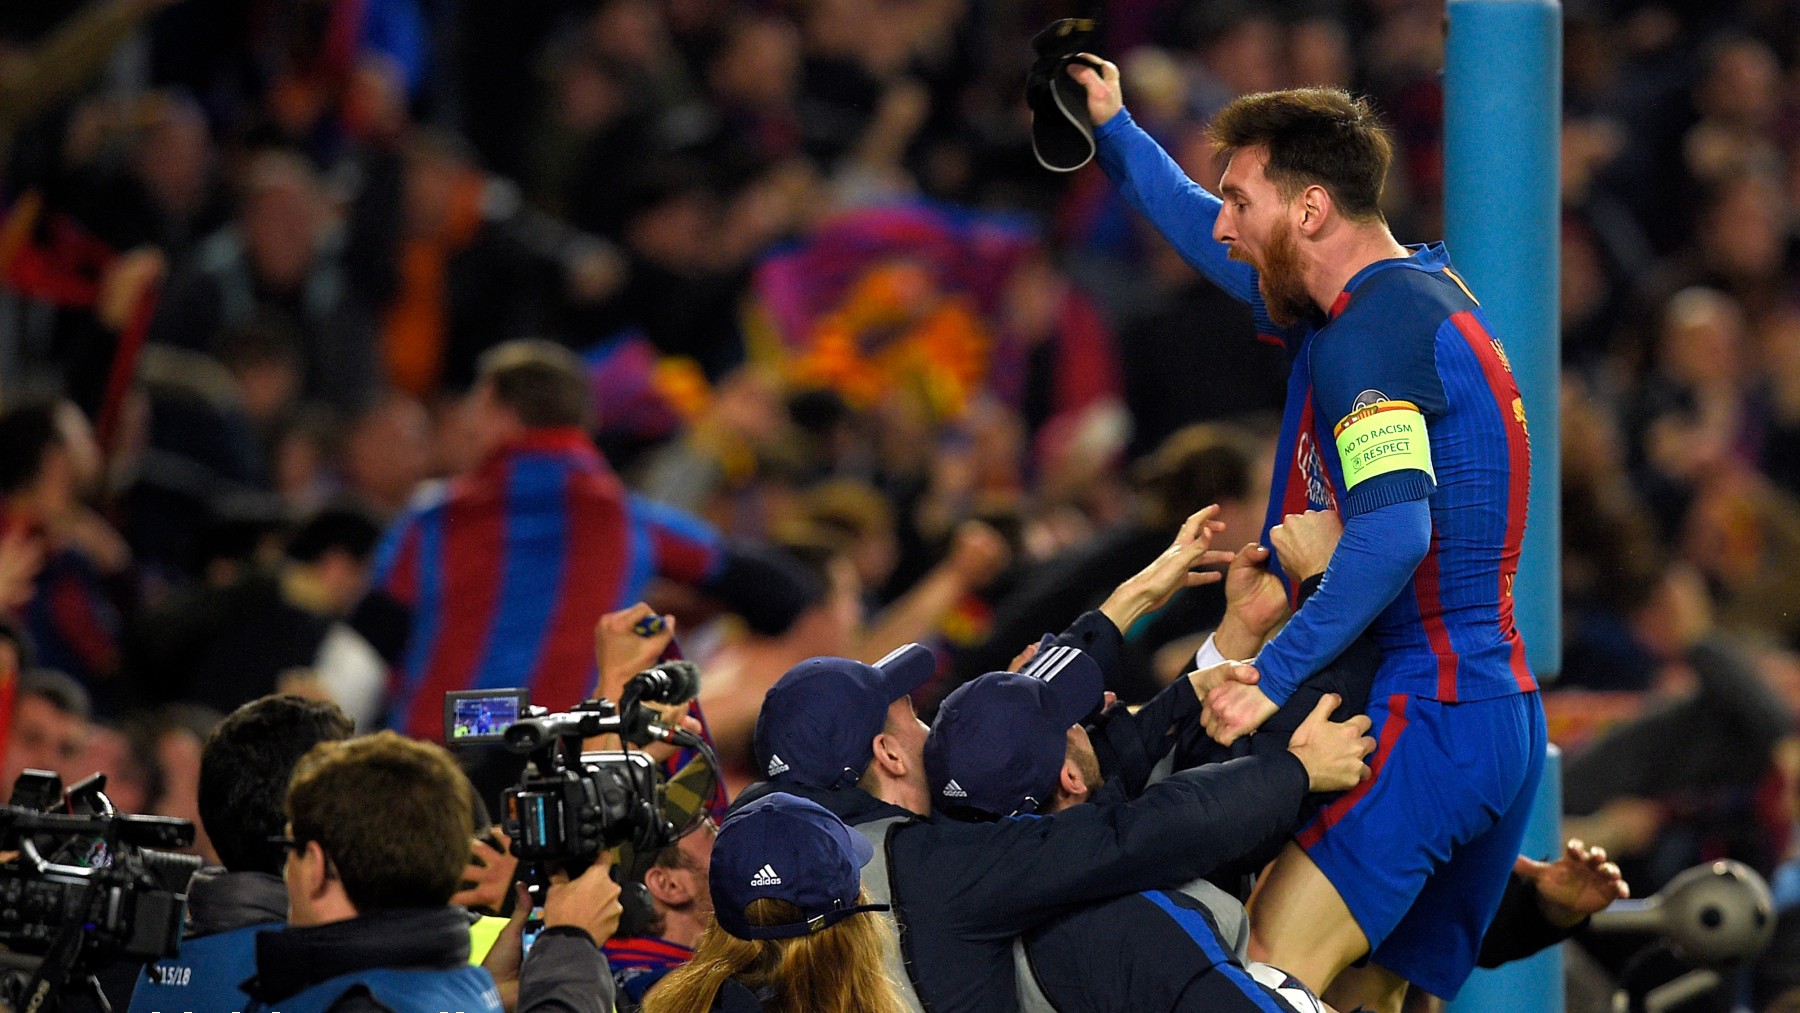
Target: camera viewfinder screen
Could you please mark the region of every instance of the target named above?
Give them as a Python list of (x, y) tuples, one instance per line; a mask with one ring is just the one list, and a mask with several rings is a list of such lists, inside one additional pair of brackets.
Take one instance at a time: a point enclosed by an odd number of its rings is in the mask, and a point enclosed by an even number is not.
[(451, 745), (499, 741), (507, 727), (519, 720), (523, 703), (520, 691), (490, 692), (484, 693), (470, 693), (452, 694), (446, 702), (446, 738)]

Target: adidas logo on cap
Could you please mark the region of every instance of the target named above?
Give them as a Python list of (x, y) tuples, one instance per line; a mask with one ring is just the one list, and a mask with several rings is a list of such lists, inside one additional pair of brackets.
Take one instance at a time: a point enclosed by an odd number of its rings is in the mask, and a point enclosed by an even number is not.
[(787, 771), (791, 768), (777, 755), (772, 755), (768, 765), (767, 775), (771, 777)]
[(967, 792), (958, 784), (956, 780), (952, 779), (944, 786), (943, 793), (946, 797), (959, 798), (967, 798)]
[(750, 886), (755, 887), (762, 887), (779, 885), (783, 882), (771, 865), (766, 864), (750, 879)]

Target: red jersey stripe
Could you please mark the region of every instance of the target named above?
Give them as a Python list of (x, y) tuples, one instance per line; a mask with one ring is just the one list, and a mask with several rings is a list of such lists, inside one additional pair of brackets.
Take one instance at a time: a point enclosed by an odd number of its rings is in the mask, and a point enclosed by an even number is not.
[(445, 591), (441, 608), (442, 624), (423, 679), (414, 696), (404, 726), (414, 737), (440, 739), (444, 693), (469, 687), (486, 649), (495, 615), (505, 552), (505, 473), (495, 485), (483, 488), (466, 477), (454, 481), (443, 512), (442, 585)]
[(1454, 702), (1458, 699), (1456, 677), (1460, 658), (1451, 642), (1444, 620), (1440, 592), (1439, 551), (1438, 536), (1434, 526), (1430, 547), (1424, 559), (1416, 570), (1413, 582), (1416, 606), (1430, 646), (1435, 656), (1438, 670), (1437, 699), (1446, 702)]
[(1525, 662), (1522, 643), (1515, 630), (1513, 586), (1519, 563), (1528, 511), (1530, 464), (1529, 432), (1517, 384), (1499, 342), (1490, 336), (1474, 313), (1465, 310), (1450, 317), (1480, 364), (1500, 416), (1507, 442), (1509, 471), (1506, 530), (1499, 570), (1499, 623), (1502, 637), (1512, 643), (1512, 669), (1515, 680), (1523, 691), (1537, 688)]
[(1312, 847), (1334, 826), (1349, 814), (1356, 804), (1373, 788), (1385, 765), (1385, 760), (1391, 753), (1399, 737), (1407, 727), (1406, 708), (1409, 697), (1403, 693), (1388, 697), (1388, 717), (1383, 725), (1376, 751), (1369, 761), (1372, 776), (1322, 809), (1312, 822), (1296, 835), (1296, 841), (1303, 850)]

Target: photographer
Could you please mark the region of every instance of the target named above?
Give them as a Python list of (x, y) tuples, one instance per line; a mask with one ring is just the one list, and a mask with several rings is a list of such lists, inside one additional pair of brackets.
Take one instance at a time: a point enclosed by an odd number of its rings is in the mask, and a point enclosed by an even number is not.
[[(448, 752), (386, 732), (345, 742), (320, 744), (301, 760), (288, 794), (285, 880), (289, 905), (289, 928), (257, 937), (255, 977), (245, 984), (253, 1009), (342, 1013), (440, 1013), (445, 1010), (500, 1013), (501, 999), (489, 970), (470, 967), (467, 917), (449, 903), (467, 861), (472, 792)], [(520, 969), (520, 1007), (532, 1010), (602, 1011), (612, 1002), (611, 979), (594, 937), (616, 925), (616, 889), (606, 890), (608, 866), (601, 861), (575, 881), (556, 883), (545, 903), (545, 929)], [(495, 949), (510, 958), (514, 946), (505, 939)]]
[(296, 765), (316, 744), (349, 738), (353, 730), (350, 719), (332, 704), (288, 696), (268, 696), (239, 707), (210, 734), (202, 751), (199, 790), (199, 817), (225, 868), (201, 871), (188, 886), (188, 927), (179, 955), (146, 966), (130, 1002), (130, 1013), (176, 1010), (245, 1009), (248, 999), (240, 985), (254, 969), (255, 936), (259, 930), (278, 926), (286, 919), (288, 899), (281, 877), (284, 853), (269, 841), (283, 830), (285, 797)]

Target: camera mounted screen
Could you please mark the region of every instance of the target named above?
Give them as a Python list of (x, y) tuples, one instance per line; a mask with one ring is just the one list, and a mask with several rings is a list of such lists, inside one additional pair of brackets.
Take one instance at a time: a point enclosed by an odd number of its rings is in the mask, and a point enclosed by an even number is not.
[(445, 693), (444, 714), (444, 742), (451, 747), (501, 743), (506, 729), (524, 716), (529, 704), (529, 691), (521, 688), (454, 691)]

